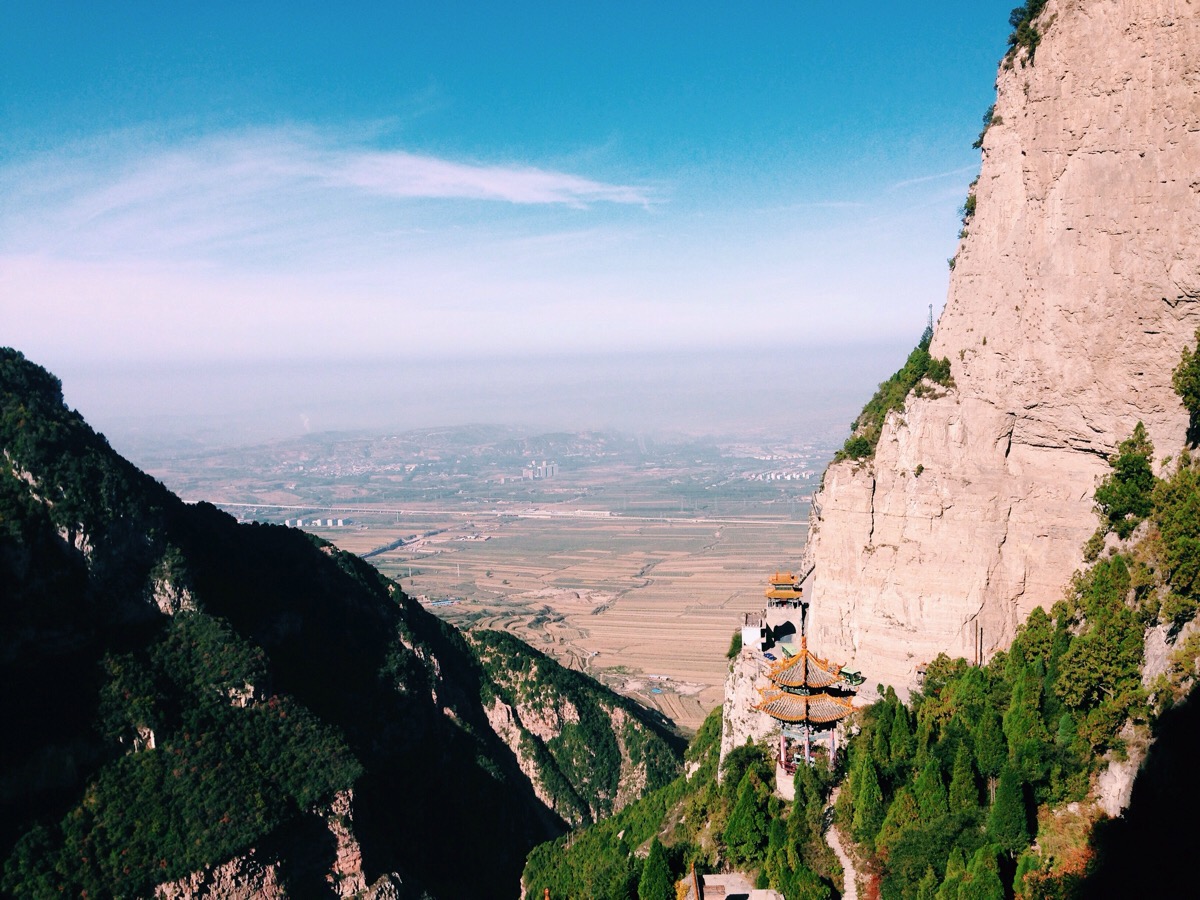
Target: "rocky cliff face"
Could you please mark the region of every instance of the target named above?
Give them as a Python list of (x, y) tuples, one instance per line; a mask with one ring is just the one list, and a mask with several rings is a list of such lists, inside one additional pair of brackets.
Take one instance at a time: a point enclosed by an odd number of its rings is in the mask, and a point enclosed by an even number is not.
[(1143, 420), (1161, 459), (1183, 446), (1189, 417), (1170, 386), (1171, 372), (1200, 322), (1200, 4), (1190, 0), (1050, 0), (1036, 22), (1043, 36), (1032, 61), (1023, 50), (999, 68), (994, 124), (986, 132), (974, 213), (956, 256), (947, 302), (930, 347), (933, 356), (950, 358), (955, 388), (909, 399), (903, 413), (890, 415), (872, 462), (831, 465), (815, 502), (808, 556), (816, 568), (807, 586), (813, 600), (810, 635), (822, 652), (862, 668), (870, 686), (882, 681), (903, 690), (914, 685), (917, 665), (943, 651), (973, 659), (1008, 645), (1016, 626), (1034, 606), (1051, 606), (1082, 559), (1080, 548), (1096, 527), (1092, 495), (1117, 444)]
[(723, 762), (729, 752), (747, 741), (760, 742), (767, 740), (776, 730), (776, 722), (765, 714), (751, 708), (762, 699), (757, 688), (767, 685), (762, 655), (750, 647), (744, 647), (732, 663), (725, 684), (724, 702), (722, 712), (722, 729), (720, 758)]

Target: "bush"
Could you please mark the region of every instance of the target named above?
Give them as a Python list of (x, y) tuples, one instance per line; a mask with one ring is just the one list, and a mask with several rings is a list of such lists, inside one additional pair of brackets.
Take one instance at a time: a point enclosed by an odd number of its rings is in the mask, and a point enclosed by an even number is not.
[(1137, 525), (1150, 514), (1152, 507), (1152, 493), (1155, 481), (1152, 470), (1153, 447), (1148, 438), (1143, 424), (1139, 420), (1130, 438), (1120, 443), (1117, 454), (1109, 459), (1114, 471), (1095, 491), (1095, 504), (1107, 527), (1114, 531), (1123, 539), (1128, 538)]
[(851, 427), (852, 433), (843, 446), (835, 455), (835, 461), (867, 458), (873, 455), (888, 413), (902, 409), (909, 394), (918, 388), (921, 381), (926, 378), (945, 387), (954, 387), (954, 381), (950, 372), (950, 363), (947, 358), (935, 359), (930, 356), (928, 349), (932, 336), (932, 330), (927, 328), (916, 348), (910, 354), (903, 367), (880, 385)]
[(983, 126), (978, 138), (972, 145), (973, 149), (981, 149), (983, 145), (983, 141), (990, 126), (996, 121), (994, 116), (995, 104), (991, 104), (983, 115)]
[(1042, 35), (1033, 23), (1046, 4), (1046, 0), (1026, 0), (1025, 5), (1014, 8), (1010, 13), (1009, 24), (1013, 29), (1008, 39), (1009, 49), (1007, 55), (1010, 59), (1016, 54), (1019, 48), (1026, 48), (1029, 60), (1032, 64)]
[(1172, 386), (1181, 399), (1189, 414), (1188, 442), (1195, 447), (1200, 439), (1200, 328), (1196, 333), (1197, 345), (1195, 349), (1184, 347), (1179, 364), (1172, 372)]

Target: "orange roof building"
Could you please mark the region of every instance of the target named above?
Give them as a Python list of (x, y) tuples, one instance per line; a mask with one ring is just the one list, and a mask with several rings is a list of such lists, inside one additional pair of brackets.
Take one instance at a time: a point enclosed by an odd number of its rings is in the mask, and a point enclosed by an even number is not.
[[(771, 608), (785, 605), (799, 611), (799, 647), (794, 646), (795, 630), (793, 622), (764, 627), (764, 654), (770, 662), (766, 674), (770, 684), (759, 691), (761, 699), (752, 707), (769, 715), (781, 724), (779, 759), (781, 766), (790, 773), (799, 759), (812, 763), (812, 736), (818, 732), (828, 732), (830, 764), (836, 752), (836, 725), (854, 711), (853, 700), (855, 689), (863, 680), (859, 673), (847, 671), (840, 665), (818, 656), (809, 649), (806, 635), (807, 601), (797, 578), (791, 573), (776, 572), (766, 593), (768, 607), (763, 619), (774, 618)], [(802, 741), (803, 756), (789, 752), (788, 738)], [(783, 655), (781, 659), (765, 649), (768, 644)]]

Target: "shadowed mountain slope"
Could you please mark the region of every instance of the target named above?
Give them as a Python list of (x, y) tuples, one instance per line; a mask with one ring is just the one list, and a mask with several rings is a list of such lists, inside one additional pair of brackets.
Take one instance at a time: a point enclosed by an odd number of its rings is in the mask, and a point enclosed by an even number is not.
[[(513, 897), (528, 848), (629, 799), (585, 781), (612, 783), (612, 774), (587, 763), (593, 748), (619, 746), (613, 764), (651, 788), (675, 775), (678, 745), (663, 721), (590, 682), (561, 675), (554, 663), (522, 644), (479, 637), (474, 644), (487, 647), (486, 666), (462, 634), (421, 609), (371, 566), (301, 532), (276, 526), (240, 525), (210, 504), (187, 505), (123, 459), (63, 403), (59, 381), (12, 349), (0, 351), (0, 714), (14, 736), (0, 748), (0, 838), (5, 864), (2, 889), (12, 896), (148, 894), (156, 886), (252, 853), (261, 878), (293, 896), (351, 896), (386, 878), (401, 895)], [(521, 692), (508, 669), (563, 683), (563, 690), (534, 683), (545, 707), (593, 710), (564, 742), (561, 727), (531, 732), (514, 705), (501, 735), (494, 725), (497, 697)]]

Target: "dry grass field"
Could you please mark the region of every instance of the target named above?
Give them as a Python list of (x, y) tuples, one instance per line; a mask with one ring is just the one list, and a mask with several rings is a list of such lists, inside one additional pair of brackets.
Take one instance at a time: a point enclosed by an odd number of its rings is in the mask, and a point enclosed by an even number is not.
[(761, 609), (769, 573), (796, 566), (807, 531), (796, 521), (695, 522), (615, 517), (580, 518), (475, 517), (407, 513), (401, 521), (362, 529), (312, 529), (344, 549), (361, 554), (403, 538), (414, 538), (401, 547), (372, 557), (371, 561), (413, 595), (429, 601), (434, 612), (462, 627), (509, 630), (567, 665), (587, 672), (615, 689), (661, 711), (684, 729), (694, 730), (722, 699), (729, 643), (745, 612)]

